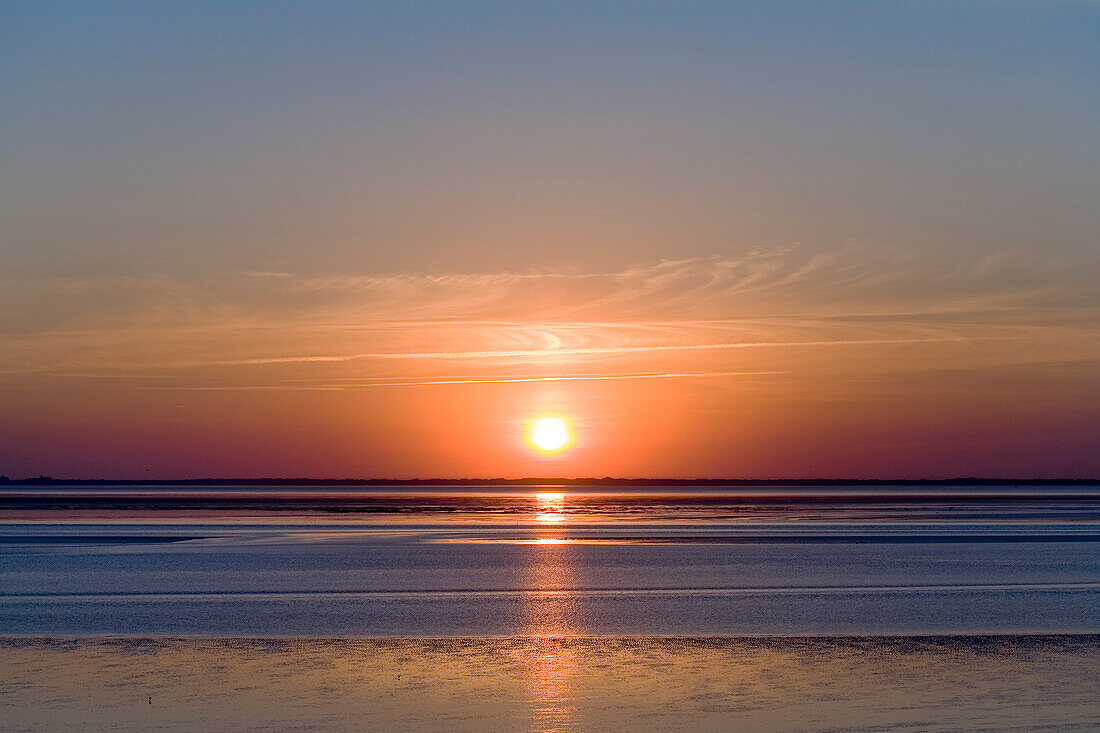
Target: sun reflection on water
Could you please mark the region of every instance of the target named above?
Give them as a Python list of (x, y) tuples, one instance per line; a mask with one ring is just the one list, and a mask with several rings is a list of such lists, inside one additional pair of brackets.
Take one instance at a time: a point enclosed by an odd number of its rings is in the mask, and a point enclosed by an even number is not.
[(539, 492), (535, 494), (536, 510), (535, 520), (540, 523), (553, 524), (565, 521), (564, 509), (566, 496), (560, 492)]
[(577, 709), (572, 679), (575, 673), (575, 662), (573, 650), (562, 639), (540, 639), (532, 649), (531, 664), (532, 730), (542, 733), (565, 733), (574, 730), (574, 715)]
[[(532, 730), (541, 733), (564, 733), (574, 730), (576, 658), (568, 637), (575, 635), (575, 600), (570, 589), (575, 587), (575, 566), (572, 558), (574, 550), (563, 538), (543, 535), (527, 546), (530, 559), (526, 576), (522, 635), (531, 642), (523, 647), (528, 652), (524, 661), (529, 671)], [(565, 494), (544, 492), (536, 495), (539, 522), (560, 522), (564, 520)]]

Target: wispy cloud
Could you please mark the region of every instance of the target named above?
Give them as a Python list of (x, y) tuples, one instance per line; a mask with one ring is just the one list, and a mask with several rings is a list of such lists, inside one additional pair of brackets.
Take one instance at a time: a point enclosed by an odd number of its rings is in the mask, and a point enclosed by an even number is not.
[[(464, 379), (539, 379), (534, 371), (550, 365), (564, 377), (584, 371), (606, 373), (713, 373), (769, 370), (977, 368), (1007, 363), (1095, 359), (1100, 353), (1100, 309), (1092, 284), (1066, 274), (1074, 263), (1033, 260), (1012, 251), (943, 263), (929, 262), (904, 251), (849, 246), (827, 251), (787, 248), (731, 256), (655, 262), (603, 273), (573, 271), (312, 276), (283, 272), (248, 272), (188, 281), (154, 275), (91, 280), (12, 281), (0, 294), (4, 315), (0, 322), (0, 374), (112, 374), (138, 376), (174, 371), (174, 378), (199, 382), (234, 380), (253, 384), (256, 369), (278, 370), (280, 378), (384, 376), (414, 381), (426, 378), (421, 365), (441, 360), (464, 365)], [(904, 353), (904, 358), (884, 361), (875, 355)]]
[(784, 375), (785, 371), (709, 372), (664, 372), (629, 374), (552, 376), (506, 378), (468, 378), (418, 379), (402, 381), (380, 380), (364, 380), (353, 383), (257, 385), (211, 386), (147, 386), (141, 388), (148, 389), (222, 391), (317, 391), (364, 390), (397, 387), (422, 387), (427, 386), (539, 383), (665, 379), (698, 379)]
[[(580, 348), (555, 348), (519, 350), (407, 352), (387, 352), (332, 355), (307, 355), (224, 361), (189, 362), (170, 366), (230, 365), (253, 365), (308, 362), (338, 362), (373, 359), (396, 360), (431, 359), (450, 359), (471, 360), (513, 358), (586, 356), (688, 351), (718, 351), (731, 349), (824, 346), (840, 346), (886, 344), (909, 344), (969, 340), (961, 338), (903, 338), (899, 339), (839, 339), (833, 340), (714, 343)], [(980, 338), (1012, 338), (1006, 336)]]

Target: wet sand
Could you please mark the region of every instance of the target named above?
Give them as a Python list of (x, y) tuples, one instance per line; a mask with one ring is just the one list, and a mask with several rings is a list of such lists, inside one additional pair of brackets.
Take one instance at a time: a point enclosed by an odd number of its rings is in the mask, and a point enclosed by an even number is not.
[(1065, 636), (831, 637), (647, 637), (380, 639), (83, 638), (65, 639), (4, 638), (0, 642), (2, 729), (8, 731), (115, 730), (219, 731), (224, 730), (375, 731), (652, 731), (989, 730), (1093, 730), (1100, 727), (1100, 635)]

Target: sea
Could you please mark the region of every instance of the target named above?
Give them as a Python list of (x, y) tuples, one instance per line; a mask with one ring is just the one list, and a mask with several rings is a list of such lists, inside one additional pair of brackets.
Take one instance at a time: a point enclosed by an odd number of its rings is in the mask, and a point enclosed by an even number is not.
[(1100, 730), (1100, 486), (969, 485), (503, 486), (262, 486), (228, 485), (84, 485), (0, 487), (0, 730), (512, 730), (539, 731), (664, 730)]

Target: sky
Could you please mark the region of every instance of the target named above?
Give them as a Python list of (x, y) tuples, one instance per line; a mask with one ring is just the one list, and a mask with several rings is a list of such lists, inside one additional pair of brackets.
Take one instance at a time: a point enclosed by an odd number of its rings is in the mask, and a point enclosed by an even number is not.
[[(1100, 2), (984, 1), (769, 2), (317, 2), (5, 2), (0, 5), (0, 475), (109, 478), (658, 476), (671, 477), (1097, 477), (1100, 465)], [(525, 426), (544, 414), (563, 416), (576, 436), (570, 449), (548, 456), (524, 444)]]

